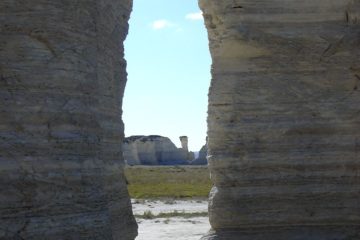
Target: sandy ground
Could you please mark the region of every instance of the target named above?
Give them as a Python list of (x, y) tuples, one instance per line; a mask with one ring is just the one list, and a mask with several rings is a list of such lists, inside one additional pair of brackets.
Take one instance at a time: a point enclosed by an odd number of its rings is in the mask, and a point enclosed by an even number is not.
[[(199, 217), (189, 218), (173, 217), (171, 218), (141, 219), (137, 219), (139, 227), (138, 230), (139, 234), (136, 240), (199, 240), (211, 228), (207, 217)], [(142, 214), (149, 209), (155, 215), (161, 212), (171, 212), (175, 211), (182, 212), (203, 212), (207, 211), (207, 201), (191, 200), (186, 201), (182, 200), (170, 201), (172, 200), (156, 201), (147, 200), (143, 201), (137, 200), (132, 200), (134, 214)]]

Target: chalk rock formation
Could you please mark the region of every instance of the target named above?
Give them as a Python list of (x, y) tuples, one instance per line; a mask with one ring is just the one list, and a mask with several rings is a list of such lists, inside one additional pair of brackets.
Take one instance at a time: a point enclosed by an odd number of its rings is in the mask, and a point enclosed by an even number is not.
[(190, 163), (193, 165), (207, 165), (207, 156), (208, 146), (207, 148), (208, 141), (208, 137), (206, 137), (206, 144), (203, 146), (202, 147), (198, 153), (198, 157), (193, 161)]
[(206, 165), (207, 163), (207, 146), (205, 145), (200, 149), (198, 157), (193, 161), (192, 160), (191, 165)]
[(183, 150), (188, 151), (188, 137), (186, 136), (180, 136), (179, 138), (181, 143), (182, 149), (185, 149)]
[(183, 148), (177, 148), (176, 146), (169, 138), (156, 135), (149, 136), (133, 136), (125, 138), (123, 146), (124, 158), (128, 165), (181, 165), (188, 164), (194, 158), (193, 153), (189, 152), (186, 144), (183, 141)]
[(360, 113), (360, 49), (359, 45), (360, 27), (360, 2), (356, 0), (305, 0), (301, 1), (289, 0), (200, 0), (209, 36), (212, 59), (212, 79), (209, 96), (208, 141), (211, 178), (215, 185), (211, 193), (209, 208), (213, 232), (203, 239), (250, 240), (260, 239), (299, 240), (360, 239), (360, 174), (360, 129), (359, 125)]
[(131, 1), (125, 0), (50, 1), (36, 0), (27, 1), (13, 0), (1, 0), (0, 8), (0, 239), (24, 239), (29, 240), (50, 239), (134, 239), (136, 235), (136, 223), (133, 217), (122, 168), (123, 162), (120, 148), (123, 138), (123, 125), (121, 119), (122, 96), (126, 80), (125, 63), (123, 59), (123, 41), (127, 33)]
[(181, 136), (179, 137), (181, 144), (182, 147), (181, 147), (183, 151), (187, 152), (186, 159), (187, 163), (191, 163), (191, 161), (193, 161), (195, 157), (195, 156), (194, 152), (190, 151), (189, 152), (188, 145), (188, 137), (186, 136)]

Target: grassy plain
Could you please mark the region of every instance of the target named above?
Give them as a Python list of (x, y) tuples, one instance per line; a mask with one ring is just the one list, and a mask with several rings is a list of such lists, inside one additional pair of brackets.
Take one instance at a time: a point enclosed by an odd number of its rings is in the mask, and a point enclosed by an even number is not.
[(128, 182), (128, 188), (131, 198), (157, 199), (158, 198), (198, 198), (207, 197), (212, 185), (209, 178), (209, 174), (207, 166), (127, 166), (125, 169), (125, 175)]

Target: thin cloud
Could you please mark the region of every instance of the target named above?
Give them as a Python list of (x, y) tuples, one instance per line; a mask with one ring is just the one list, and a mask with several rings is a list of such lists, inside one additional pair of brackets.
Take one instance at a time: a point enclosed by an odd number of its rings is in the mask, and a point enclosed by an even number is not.
[(169, 21), (164, 19), (159, 19), (161, 20), (157, 20), (152, 23), (151, 26), (154, 30), (158, 30), (166, 28), (175, 26), (174, 24)]
[(203, 15), (201, 11), (200, 12), (192, 13), (187, 14), (185, 17), (186, 19), (191, 20), (203, 20)]

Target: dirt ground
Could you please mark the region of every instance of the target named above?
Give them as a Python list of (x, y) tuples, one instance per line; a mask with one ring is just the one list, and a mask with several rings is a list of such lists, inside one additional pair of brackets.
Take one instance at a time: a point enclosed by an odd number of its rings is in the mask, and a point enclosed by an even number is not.
[[(136, 240), (198, 240), (210, 230), (210, 225), (207, 217), (192, 217), (188, 218), (184, 217), (177, 217), (159, 218), (155, 217), (151, 219), (146, 219), (139, 217), (137, 220), (139, 228), (138, 230), (139, 234)], [(132, 200), (134, 214), (140, 216), (146, 212), (150, 211), (155, 216), (161, 213), (181, 212), (190, 213), (202, 213), (207, 212), (207, 201), (203, 200), (158, 200), (154, 201), (150, 200)]]

